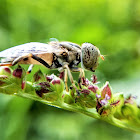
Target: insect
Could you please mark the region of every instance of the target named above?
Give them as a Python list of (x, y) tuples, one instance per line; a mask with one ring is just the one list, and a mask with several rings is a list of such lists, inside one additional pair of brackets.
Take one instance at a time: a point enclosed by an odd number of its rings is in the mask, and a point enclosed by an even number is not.
[(80, 62), (82, 62), (82, 66), (86, 69), (94, 72), (98, 65), (98, 58), (101, 57), (104, 61), (104, 58), (102, 54), (101, 56), (99, 49), (95, 46), (90, 43), (83, 43), (81, 48), (78, 44), (77, 44), (70, 42), (64, 42), (52, 41), (48, 43), (48, 44), (36, 42), (32, 42), (16, 46), (5, 50), (1, 52), (0, 53), (1, 62), (0, 60), (0, 66), (13, 66), (17, 64), (31, 64), (28, 70), (28, 73), (30, 73), (32, 69), (34, 64), (43, 65), (49, 69), (53, 69), (58, 68), (59, 71), (63, 71), (65, 70), (64, 80), (66, 87), (67, 92), (68, 90), (67, 82), (68, 78), (67, 75), (68, 75), (73, 86), (76, 87), (74, 83), (73, 78), (71, 74), (71, 71), (80, 72), (80, 76), (84, 75), (84, 72), (82, 68), (77, 67)]

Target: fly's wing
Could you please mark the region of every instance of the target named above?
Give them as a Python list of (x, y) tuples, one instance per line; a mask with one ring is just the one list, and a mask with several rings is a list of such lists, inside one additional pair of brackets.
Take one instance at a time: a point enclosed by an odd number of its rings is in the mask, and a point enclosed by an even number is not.
[(25, 54), (30, 54), (30, 53), (35, 55), (37, 54), (50, 53), (55, 52), (59, 51), (57, 52), (61, 51), (55, 47), (57, 46), (52, 46), (48, 44), (36, 42), (30, 42), (32, 43), (28, 43), (20, 45), (4, 50), (5, 51), (0, 52), (1, 63), (6, 63), (11, 62), (16, 58), (20, 56), (27, 55)]

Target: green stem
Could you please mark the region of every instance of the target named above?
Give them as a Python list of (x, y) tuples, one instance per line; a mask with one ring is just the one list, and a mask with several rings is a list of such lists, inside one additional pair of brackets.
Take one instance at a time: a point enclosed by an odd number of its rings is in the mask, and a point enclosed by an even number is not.
[(72, 105), (67, 104), (63, 102), (50, 102), (43, 99), (39, 97), (29, 94), (25, 93), (26, 94), (22, 93), (23, 94), (19, 93), (21, 94), (16, 94), (14, 95), (30, 99), (41, 102), (48, 105), (60, 108), (66, 110), (74, 112), (76, 112), (84, 114), (93, 118), (103, 120), (109, 123), (118, 127), (127, 129), (135, 132), (140, 133), (140, 127), (137, 127), (129, 124), (128, 121), (124, 120), (120, 120), (114, 117), (108, 118), (110, 117), (106, 118), (108, 117), (103, 118), (97, 113), (95, 109), (88, 109)]

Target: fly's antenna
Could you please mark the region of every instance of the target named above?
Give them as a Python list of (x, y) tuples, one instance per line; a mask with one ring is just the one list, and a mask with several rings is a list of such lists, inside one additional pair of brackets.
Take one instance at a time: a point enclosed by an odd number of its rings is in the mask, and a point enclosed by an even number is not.
[(100, 58), (104, 61), (106, 56), (109, 56), (107, 55), (100, 55)]
[(104, 62), (105, 57), (104, 59), (104, 55), (100, 55), (100, 57)]

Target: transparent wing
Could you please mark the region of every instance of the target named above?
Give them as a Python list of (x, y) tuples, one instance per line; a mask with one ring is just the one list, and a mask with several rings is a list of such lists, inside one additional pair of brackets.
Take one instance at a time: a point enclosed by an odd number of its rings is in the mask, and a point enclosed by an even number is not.
[(59, 53), (63, 51), (63, 49), (60, 49), (62, 48), (56, 45), (52, 46), (54, 45), (44, 44), (46, 43), (33, 42), (29, 42), (31, 43), (28, 43), (16, 46), (5, 50), (1, 52), (0, 53), (0, 63), (11, 63), (15, 58), (26, 55), (26, 54), (30, 54), (30, 53), (35, 55), (37, 54), (52, 53)]
[(39, 54), (49, 52), (57, 51), (58, 50), (53, 48), (55, 47), (49, 45), (49, 44), (34, 42), (30, 42), (32, 43), (28, 43), (16, 46), (5, 50), (1, 52), (0, 53), (0, 57), (14, 57), (14, 58), (19, 56), (23, 56), (22, 55), (31, 53), (34, 54)]

